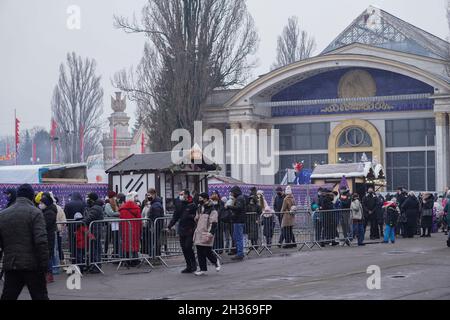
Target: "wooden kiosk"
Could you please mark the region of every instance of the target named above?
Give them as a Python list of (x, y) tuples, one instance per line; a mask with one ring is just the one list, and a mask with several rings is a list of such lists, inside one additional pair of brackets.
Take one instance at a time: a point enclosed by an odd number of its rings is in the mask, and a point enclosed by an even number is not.
[(164, 210), (172, 210), (174, 200), (180, 191), (188, 189), (191, 193), (198, 192), (208, 192), (208, 176), (211, 174), (216, 174), (220, 168), (203, 157), (201, 151), (192, 150), (178, 163), (173, 163), (172, 158), (172, 152), (162, 152), (146, 154), (133, 154), (107, 170), (109, 189), (119, 193), (128, 193), (134, 191), (138, 193), (140, 200), (144, 199), (146, 193), (150, 188), (154, 188), (163, 199)]

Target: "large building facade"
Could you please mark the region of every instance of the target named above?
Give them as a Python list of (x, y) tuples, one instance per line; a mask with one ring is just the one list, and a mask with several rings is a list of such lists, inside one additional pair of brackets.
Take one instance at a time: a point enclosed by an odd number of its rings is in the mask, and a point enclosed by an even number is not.
[(318, 56), (283, 67), (260, 77), (241, 90), (216, 91), (211, 96), (205, 109), (205, 121), (211, 127), (221, 129), (279, 129), (279, 172), (272, 176), (259, 175), (257, 168), (246, 165), (224, 165), (225, 174), (248, 183), (267, 184), (280, 183), (287, 169), (296, 161), (304, 162), (305, 168), (313, 169), (316, 164), (359, 162), (364, 157), (384, 165), (387, 181), (386, 190), (391, 191), (400, 185), (410, 190), (440, 191), (450, 184), (449, 147), (450, 80), (447, 63), (449, 48), (448, 43), (380, 9), (369, 7)]

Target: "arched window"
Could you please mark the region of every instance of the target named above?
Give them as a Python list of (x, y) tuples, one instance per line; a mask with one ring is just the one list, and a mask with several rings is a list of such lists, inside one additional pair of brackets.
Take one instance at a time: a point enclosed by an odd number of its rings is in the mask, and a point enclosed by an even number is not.
[(338, 148), (353, 148), (368, 147), (372, 147), (372, 140), (368, 132), (360, 127), (351, 127), (344, 130), (341, 134), (338, 140)]

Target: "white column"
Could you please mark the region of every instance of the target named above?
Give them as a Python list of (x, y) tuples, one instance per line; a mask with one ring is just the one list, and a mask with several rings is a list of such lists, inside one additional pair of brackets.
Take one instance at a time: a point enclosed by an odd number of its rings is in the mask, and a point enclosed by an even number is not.
[(232, 131), (230, 137), (230, 153), (231, 169), (231, 174), (232, 178), (239, 180), (242, 180), (241, 171), (241, 165), (237, 163), (235, 163), (236, 160), (234, 154), (238, 150), (233, 150), (233, 145), (235, 145), (235, 143), (231, 141), (233, 139), (233, 130), (239, 130), (240, 128), (240, 124), (238, 123), (232, 123), (231, 122), (230, 127)]
[(442, 192), (448, 185), (448, 136), (447, 115), (444, 111), (435, 113), (436, 119), (436, 188), (438, 192)]
[[(242, 149), (245, 162), (242, 166), (242, 179), (245, 183), (252, 184), (257, 183), (256, 179), (257, 169), (257, 163), (253, 164), (253, 160), (258, 161), (258, 147), (257, 132), (252, 130), (256, 130), (259, 124), (252, 122), (242, 122), (243, 135), (243, 144)], [(250, 162), (247, 161), (250, 160)]]

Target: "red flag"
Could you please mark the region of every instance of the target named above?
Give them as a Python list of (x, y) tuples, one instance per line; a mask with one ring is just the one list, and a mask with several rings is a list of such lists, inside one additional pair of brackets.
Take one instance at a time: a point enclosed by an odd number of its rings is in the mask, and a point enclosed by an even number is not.
[(115, 161), (116, 153), (117, 134), (117, 130), (115, 127), (113, 130), (113, 146), (112, 150), (113, 152), (112, 159), (113, 157), (113, 162)]
[(51, 130), (50, 132), (51, 138), (55, 138), (56, 134), (57, 125), (55, 120), (52, 117), (51, 124)]
[(84, 160), (84, 128), (82, 125), (80, 128), (80, 146), (81, 162), (85, 161)]
[(36, 164), (37, 157), (36, 154), (36, 143), (33, 143), (32, 148), (32, 158), (33, 164)]
[(144, 154), (145, 152), (145, 135), (146, 134), (142, 133), (141, 142), (141, 154)]
[(56, 121), (52, 118), (51, 123), (51, 130), (50, 132), (52, 144), (51, 143), (52, 149), (52, 163), (55, 162), (56, 162), (56, 145), (55, 141), (56, 135), (57, 125)]
[(20, 129), (19, 126), (20, 122), (18, 118), (15, 115), (15, 156), (15, 163), (17, 166), (17, 161), (18, 149), (20, 148), (18, 148), (20, 141), (20, 137), (19, 133)]
[(16, 118), (15, 121), (15, 133), (16, 145), (16, 149), (19, 143), (20, 145), (20, 137), (19, 133), (20, 129), (19, 127), (20, 123), (19, 119)]

